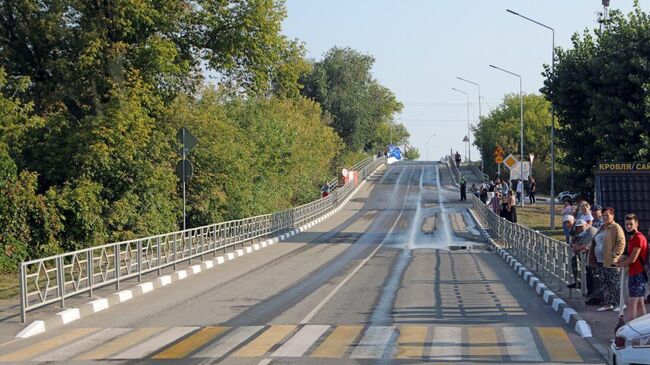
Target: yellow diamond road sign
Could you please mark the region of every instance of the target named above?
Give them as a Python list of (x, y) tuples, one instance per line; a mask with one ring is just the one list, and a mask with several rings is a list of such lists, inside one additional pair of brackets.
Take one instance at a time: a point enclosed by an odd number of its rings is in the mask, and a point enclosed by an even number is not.
[(511, 154), (504, 159), (503, 163), (510, 169), (519, 161)]

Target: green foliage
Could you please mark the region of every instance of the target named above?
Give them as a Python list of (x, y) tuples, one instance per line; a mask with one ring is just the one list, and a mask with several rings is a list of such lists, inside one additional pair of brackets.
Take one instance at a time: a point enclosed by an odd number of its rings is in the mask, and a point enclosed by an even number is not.
[(224, 101), (218, 92), (208, 89), (203, 92), (200, 99), (181, 98), (171, 107), (170, 122), (176, 126), (186, 125), (198, 139), (199, 143), (189, 156), (195, 166), (195, 174), (188, 186), (188, 212), (190, 221), (193, 226), (277, 211), (318, 198), (318, 187), (331, 178), (330, 164), (340, 147), (340, 140), (333, 131), (321, 122), (321, 111), (317, 104), (305, 99), (253, 99)]
[[(0, 236), (0, 270), (13, 271), (20, 260), (176, 230), (182, 225), (181, 185), (174, 171), (178, 160), (176, 132), (186, 126), (200, 141), (190, 155), (196, 171), (187, 188), (189, 227), (277, 211), (319, 198), (319, 187), (333, 176), (332, 171), (340, 164), (351, 165), (392, 141), (405, 144), (409, 132), (400, 124), (390, 128), (391, 115), (402, 109), (393, 94), (370, 76), (371, 58), (348, 49), (332, 52), (332, 63), (311, 65), (305, 58), (305, 46), (280, 34), (280, 25), (286, 14), (282, 0), (180, 0), (158, 1), (120, 0), (107, 2), (17, 0), (0, 2)], [(303, 84), (326, 94), (327, 98), (304, 98), (300, 77), (324, 84)], [(203, 79), (204, 69), (219, 77), (220, 89), (209, 89)], [(340, 78), (360, 74), (354, 80), (317, 78), (325, 70)], [(349, 60), (357, 69), (343, 72)]]
[(414, 147), (410, 146), (405, 146), (403, 155), (405, 159), (410, 160), (418, 160), (420, 157), (420, 153), (418, 149)]
[(566, 50), (558, 49), (556, 69), (553, 75), (547, 67), (545, 86), (542, 91), (553, 104), (560, 123), (557, 133), (558, 144), (565, 152), (560, 160), (568, 167), (563, 177), (573, 190), (590, 191), (593, 186), (592, 168), (599, 162), (624, 161), (646, 161), (650, 156), (650, 71), (648, 55), (650, 51), (650, 16), (636, 4), (635, 10), (626, 17), (618, 11), (612, 11), (609, 20), (602, 31), (596, 29), (593, 34), (586, 31), (582, 36), (575, 34), (572, 39), (574, 48)]
[(169, 101), (181, 91), (193, 91), (201, 80), (202, 65), (217, 73), (224, 84), (232, 85), (233, 92), (262, 93), (275, 90), (283, 95), (298, 95), (297, 77), (308, 69), (302, 46), (295, 41), (289, 40), (280, 33), (282, 21), (286, 15), (283, 0), (177, 0), (155, 1), (125, 0), (98, 2), (79, 0), (43, 1), (33, 0), (2, 1), (0, 16), (0, 64), (11, 75), (29, 76), (32, 83), (25, 97), (36, 102), (39, 111), (65, 110), (68, 118), (83, 119), (88, 113), (94, 114), (110, 95), (110, 90), (124, 81), (134, 72), (139, 72), (142, 80), (160, 96)]
[[(510, 94), (505, 96), (503, 102), (487, 116), (482, 118), (478, 125), (474, 129), (474, 145), (478, 147), (485, 159), (484, 164), (487, 173), (493, 180), (498, 170), (493, 155), (498, 144), (504, 149), (506, 156), (511, 153), (518, 158), (520, 153), (520, 99), (518, 94)], [(550, 126), (551, 120), (550, 105), (542, 95), (528, 94), (523, 96), (524, 112), (524, 162), (529, 160), (528, 153), (534, 153), (533, 175), (536, 179), (539, 191), (545, 191), (550, 185)], [(502, 176), (507, 176), (507, 167), (502, 167)]]
[[(374, 60), (371, 56), (362, 54), (349, 48), (335, 48), (328, 51), (323, 60), (314, 63), (312, 71), (300, 80), (304, 86), (302, 93), (320, 104), (324, 112), (330, 115), (332, 119), (331, 125), (352, 151), (362, 151), (373, 152), (380, 148), (384, 149), (390, 140), (390, 131), (389, 124), (395, 113), (401, 111), (403, 106), (396, 99), (393, 93), (372, 77), (371, 70)], [(405, 143), (409, 135), (402, 126), (395, 134), (393, 140), (394, 144)]]

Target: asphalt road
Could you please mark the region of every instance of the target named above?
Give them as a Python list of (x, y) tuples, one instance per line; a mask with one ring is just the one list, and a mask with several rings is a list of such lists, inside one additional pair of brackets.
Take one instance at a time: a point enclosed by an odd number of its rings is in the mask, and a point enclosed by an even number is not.
[(448, 363), (597, 363), (604, 362), (587, 342), (578, 336), (495, 254), (485, 249), (466, 211), (470, 203), (458, 202), (459, 194), (452, 188), (449, 172), (444, 164), (411, 162), (394, 164), (377, 172), (339, 213), (307, 231), (269, 248), (228, 263), (36, 337), (0, 345), (0, 363), (33, 363), (38, 360), (53, 363), (159, 364), (369, 364), (439, 362)]

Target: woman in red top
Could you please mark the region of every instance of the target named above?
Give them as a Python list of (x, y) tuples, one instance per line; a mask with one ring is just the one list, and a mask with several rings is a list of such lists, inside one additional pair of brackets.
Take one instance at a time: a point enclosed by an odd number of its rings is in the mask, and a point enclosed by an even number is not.
[(628, 282), (629, 296), (625, 313), (625, 321), (630, 321), (646, 314), (644, 302), (645, 292), (645, 287), (647, 279), (643, 266), (643, 261), (647, 256), (647, 252), (648, 246), (646, 237), (642, 233), (638, 231), (638, 217), (634, 214), (628, 214), (625, 218), (625, 229), (632, 235), (628, 243), (628, 254), (627, 258), (615, 265), (622, 267), (629, 266), (629, 277)]

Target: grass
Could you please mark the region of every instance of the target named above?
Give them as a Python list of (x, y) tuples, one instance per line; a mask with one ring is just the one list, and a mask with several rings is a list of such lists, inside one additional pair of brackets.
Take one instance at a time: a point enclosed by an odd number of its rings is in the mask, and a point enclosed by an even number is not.
[(555, 220), (556, 230), (550, 230), (550, 204), (538, 204), (533, 206), (529, 205), (522, 207), (517, 207), (517, 213), (518, 223), (538, 231), (543, 234), (561, 241), (565, 240), (564, 234), (562, 229), (561, 216), (562, 207), (556, 204), (556, 211)]
[(10, 273), (0, 273), (0, 300), (6, 300), (15, 299), (19, 297), (19, 291), (18, 274)]

